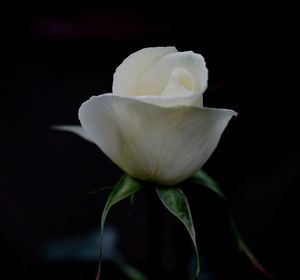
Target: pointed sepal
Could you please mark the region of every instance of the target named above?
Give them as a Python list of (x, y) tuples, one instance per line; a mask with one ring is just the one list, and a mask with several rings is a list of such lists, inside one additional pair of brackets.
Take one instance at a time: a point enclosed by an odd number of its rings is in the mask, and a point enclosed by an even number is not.
[(102, 254), (102, 248), (103, 232), (106, 219), (109, 212), (112, 206), (121, 201), (129, 197), (134, 195), (135, 193), (141, 189), (142, 185), (141, 181), (129, 176), (123, 176), (119, 181), (113, 188), (112, 192), (109, 196), (103, 211), (101, 219), (100, 236), (100, 249), (99, 264), (98, 273), (96, 277), (96, 280), (100, 279), (101, 264)]
[[(264, 268), (246, 244), (242, 238), (235, 221), (231, 213), (229, 211), (229, 216), (231, 225), (235, 238), (237, 244), (240, 251), (242, 251), (248, 258), (254, 266), (270, 279), (276, 279), (275, 277)], [(220, 188), (218, 183), (210, 177), (207, 173), (202, 170), (198, 170), (189, 180), (192, 182), (196, 184), (202, 185), (210, 189), (227, 203), (227, 201), (226, 197)]]
[(172, 187), (170, 188), (156, 188), (159, 197), (164, 206), (177, 218), (181, 221), (188, 231), (193, 243), (195, 253), (196, 257), (196, 272), (195, 278), (198, 279), (200, 272), (200, 263), (196, 240), (196, 236), (192, 218), (191, 212), (188, 201), (185, 195), (181, 189)]

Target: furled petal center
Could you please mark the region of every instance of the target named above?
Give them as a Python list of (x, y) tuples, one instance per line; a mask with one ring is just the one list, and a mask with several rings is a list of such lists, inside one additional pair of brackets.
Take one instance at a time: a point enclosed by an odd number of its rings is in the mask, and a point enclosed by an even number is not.
[(163, 92), (162, 91), (161, 96), (185, 96), (196, 92), (197, 85), (191, 73), (188, 71), (182, 68), (174, 68), (171, 74), (167, 85)]

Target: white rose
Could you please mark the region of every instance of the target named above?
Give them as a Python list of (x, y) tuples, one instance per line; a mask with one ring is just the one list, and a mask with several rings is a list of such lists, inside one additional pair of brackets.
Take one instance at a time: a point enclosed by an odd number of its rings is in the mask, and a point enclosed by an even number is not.
[(207, 87), (208, 73), (204, 59), (201, 55), (190, 51), (186, 52), (179, 52), (173, 47), (156, 47), (143, 49), (130, 55), (116, 70), (113, 81), (113, 93), (94, 96), (82, 104), (79, 110), (79, 118), (86, 137), (93, 142), (116, 164), (129, 175), (140, 179), (157, 183), (163, 185), (171, 185), (176, 184), (188, 178), (203, 166), (216, 147), (224, 130), (232, 116), (237, 115), (233, 110), (206, 108), (202, 105), (202, 95)]

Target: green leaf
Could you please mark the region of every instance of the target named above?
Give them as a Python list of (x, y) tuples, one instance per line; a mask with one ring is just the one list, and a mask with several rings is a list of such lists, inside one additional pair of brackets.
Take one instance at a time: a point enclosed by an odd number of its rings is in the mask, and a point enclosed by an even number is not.
[(176, 217), (182, 222), (188, 231), (192, 240), (194, 247), (196, 258), (196, 280), (199, 276), (200, 272), (200, 264), (199, 255), (196, 242), (196, 236), (191, 213), (188, 201), (181, 189), (172, 187), (170, 188), (156, 188), (159, 197), (164, 206)]
[[(237, 244), (239, 248), (249, 259), (254, 266), (258, 269), (266, 276), (270, 279), (277, 279), (267, 271), (260, 263), (255, 256), (251, 251), (242, 238), (235, 221), (231, 213), (228, 210), (231, 225)], [(209, 175), (202, 170), (200, 170), (194, 174), (190, 179), (191, 182), (202, 185), (210, 189), (211, 190), (221, 198), (222, 198), (225, 203), (227, 203), (227, 200), (225, 196), (220, 188), (218, 183), (213, 180)]]
[(100, 236), (100, 249), (99, 264), (98, 273), (96, 279), (97, 280), (101, 279), (100, 278), (101, 265), (102, 253), (102, 245), (103, 235), (104, 225), (109, 211), (112, 206), (124, 199), (132, 195), (141, 189), (142, 185), (140, 181), (129, 176), (123, 176), (118, 183), (114, 186), (112, 191), (107, 201), (103, 211), (101, 219)]

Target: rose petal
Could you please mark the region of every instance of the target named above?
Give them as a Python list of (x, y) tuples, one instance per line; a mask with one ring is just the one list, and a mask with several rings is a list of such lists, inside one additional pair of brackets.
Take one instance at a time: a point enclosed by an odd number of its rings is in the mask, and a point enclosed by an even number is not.
[(200, 169), (215, 149), (224, 130), (232, 116), (237, 114), (231, 110), (181, 106), (177, 107), (165, 108), (142, 102), (134, 98), (121, 97), (111, 94), (106, 94), (94, 97), (83, 103), (79, 110), (79, 118), (83, 127), (106, 155), (128, 174), (134, 177), (164, 185), (170, 185), (178, 183), (186, 179)]
[(202, 100), (202, 95), (191, 93), (191, 94), (184, 96), (172, 97), (174, 96), (138, 96), (134, 98), (141, 101), (152, 104), (162, 107), (186, 106), (202, 106), (203, 101)]
[(77, 135), (90, 142), (93, 142), (90, 137), (87, 133), (81, 126), (77, 125), (55, 125), (57, 126), (52, 126), (53, 129), (58, 130), (66, 131), (71, 132)]
[(177, 68), (181, 68), (191, 73), (193, 77), (196, 84), (195, 93), (201, 94), (207, 89), (208, 73), (204, 58), (199, 54), (197, 54), (191, 51), (183, 52), (171, 53), (164, 56), (160, 59), (147, 71), (143, 75), (139, 81), (137, 90), (139, 95), (160, 95), (165, 89), (168, 84), (173, 69)]
[(183, 68), (181, 68), (177, 67), (172, 70), (167, 86), (161, 94), (163, 96), (183, 96), (191, 94), (196, 92), (196, 89), (197, 85), (191, 73)]
[(113, 81), (113, 93), (118, 95), (125, 96), (133, 96), (137, 95), (136, 88), (137, 90), (137, 83), (141, 75), (146, 71), (154, 64), (163, 56), (167, 54), (177, 52), (176, 47), (155, 47), (153, 48), (145, 48), (138, 51), (128, 56), (115, 71)]
[(163, 107), (168, 107), (184, 105), (187, 106), (203, 106), (203, 98), (202, 94), (198, 94), (193, 92), (195, 88), (195, 82), (190, 72), (186, 71), (185, 69), (179, 68), (174, 68), (171, 74), (168, 84), (163, 92), (158, 96), (153, 95), (145, 96), (137, 96), (136, 98), (142, 101)]

